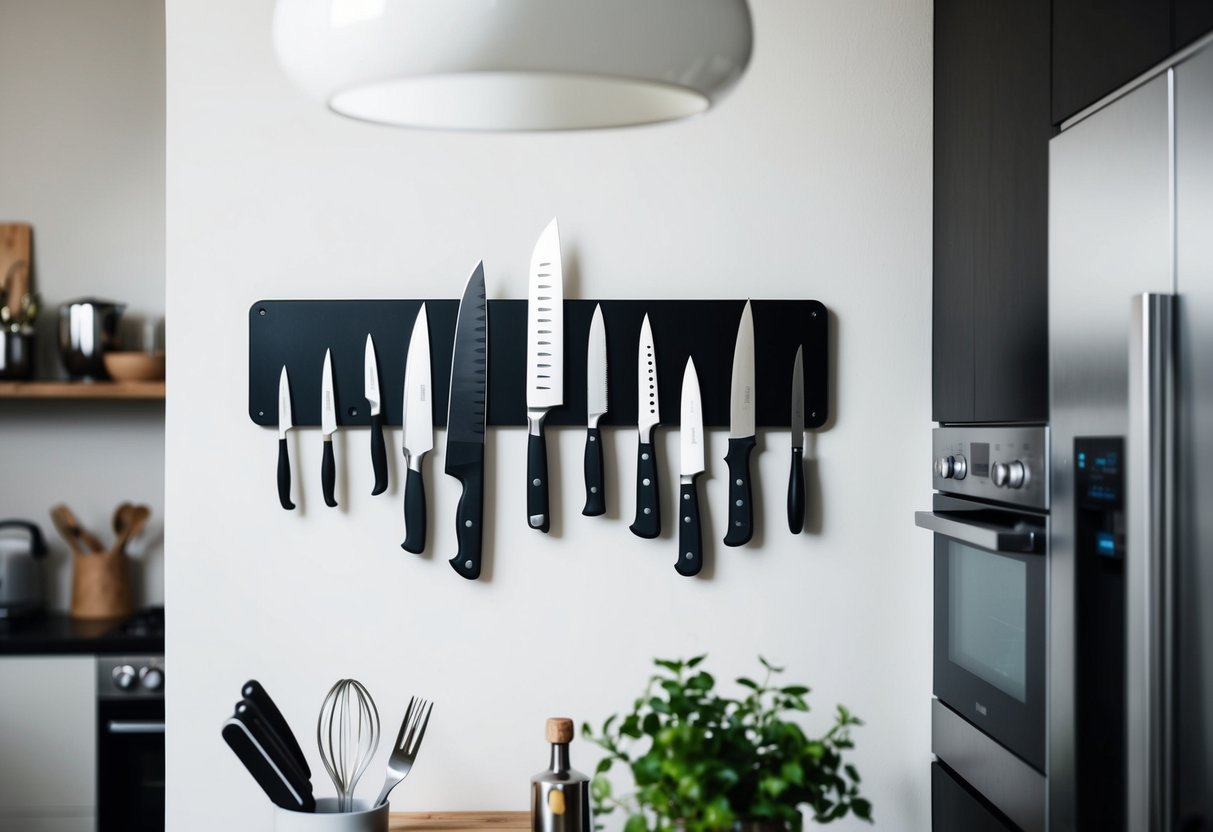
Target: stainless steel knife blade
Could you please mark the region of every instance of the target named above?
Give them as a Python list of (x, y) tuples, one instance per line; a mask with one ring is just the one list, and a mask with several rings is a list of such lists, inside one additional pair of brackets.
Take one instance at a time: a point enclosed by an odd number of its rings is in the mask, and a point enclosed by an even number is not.
[(528, 298), (527, 414), (529, 427), (527, 475), (527, 520), (530, 527), (545, 533), (550, 529), (550, 517), (546, 444), (544, 436), (544, 421), (550, 409), (563, 405), (564, 347), (562, 268), (557, 220), (553, 219), (537, 240), (532, 254)]
[(636, 505), (634, 521), (629, 528), (633, 534), (646, 539), (658, 538), (661, 529), (660, 508), (661, 503), (655, 447), (652, 443), (652, 431), (660, 422), (659, 396), (655, 347), (649, 318), (647, 313), (643, 319), (638, 343), (637, 364), (637, 410), (638, 436), (636, 478)]
[(411, 464), (415, 457), (420, 465), (420, 457), (433, 449), (433, 420), (432, 377), (427, 306), (423, 303), (414, 322), (407, 353), (404, 381), (403, 416), (403, 452)]
[(372, 463), (374, 474), (374, 486), (371, 495), (379, 495), (387, 490), (389, 477), (388, 473), (386, 449), (384, 434), (384, 420), (382, 412), (378, 370), (373, 337), (368, 332), (364, 355), (364, 389), (370, 412), (370, 444)]
[(754, 437), (755, 433), (755, 370), (754, 331), (751, 305), (748, 300), (743, 310), (736, 337), (733, 362), (730, 401), (730, 438)]
[(372, 416), (380, 414), (381, 401), (378, 370), (374, 344), (372, 335), (368, 333), (365, 345), (364, 360), (364, 391)]
[(656, 357), (653, 336), (648, 315), (643, 318), (639, 340), (637, 373), (638, 383), (638, 423), (639, 439), (642, 444), (650, 444), (652, 431), (660, 422), (660, 411)]
[(791, 444), (793, 449), (804, 449), (805, 416), (803, 368), (803, 347), (798, 347), (795, 355), (791, 387), (791, 408), (790, 412)]
[(804, 438), (804, 394), (803, 371), (803, 347), (799, 346), (795, 355), (791, 387), (790, 427), (791, 431), (791, 463), (788, 490), (788, 517), (789, 529), (792, 534), (800, 534), (804, 525), (806, 494), (806, 482), (803, 460)]
[(699, 382), (693, 358), (688, 358), (683, 380), (681, 399), (680, 460), (680, 475), (686, 478), (705, 471), (705, 456), (702, 407)]
[(337, 429), (336, 405), (331, 358), (331, 351), (326, 349), (322, 373), (321, 427), (324, 438), (328, 440)]
[(587, 347), (587, 427), (596, 428), (600, 419), (608, 410), (608, 376), (607, 353), (605, 325), (600, 305), (596, 305), (590, 325)]
[(293, 417), (291, 405), (289, 379), (286, 365), (283, 365), (280, 375), (278, 399), (278, 439), (285, 439), (287, 431), (293, 428)]
[(278, 439), (277, 487), (281, 506), (286, 510), (294, 510), (295, 504), (290, 500), (291, 478), (289, 455), (286, 433), (293, 427), (293, 421), (288, 373), (284, 364), (280, 374), (278, 402)]

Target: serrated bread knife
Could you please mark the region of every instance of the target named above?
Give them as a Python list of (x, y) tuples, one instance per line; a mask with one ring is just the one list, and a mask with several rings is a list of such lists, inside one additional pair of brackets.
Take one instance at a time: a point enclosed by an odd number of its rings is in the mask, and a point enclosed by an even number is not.
[(531, 260), (527, 312), (527, 363), (526, 396), (529, 431), (527, 461), (527, 514), (530, 527), (545, 533), (550, 530), (549, 490), (544, 421), (549, 409), (563, 405), (564, 349), (562, 268), (557, 219), (553, 219), (541, 234), (534, 247)]
[(370, 447), (375, 480), (372, 495), (382, 494), (387, 488), (388, 482), (387, 460), (383, 428), (382, 400), (380, 392), (379, 377), (374, 344), (372, 336), (368, 333), (365, 346), (364, 363), (364, 389), (370, 412)]
[(660, 422), (660, 415), (655, 348), (648, 314), (643, 319), (638, 343), (637, 366), (638, 449), (637, 454), (636, 507), (635, 518), (629, 529), (636, 535), (647, 539), (658, 538), (661, 529), (660, 514), (660, 502), (653, 430)]
[(448, 562), (465, 579), (477, 579), (481, 572), (483, 509), (483, 467), (488, 385), (488, 313), (483, 266), (480, 262), (469, 279), (458, 308), (452, 359), (444, 472), (460, 481), (463, 490), (456, 511), (457, 554)]
[(297, 506), (290, 500), (291, 476), (288, 446), (286, 435), (293, 426), (289, 381), (286, 367), (284, 364), (280, 374), (278, 402), (278, 448), (277, 479), (278, 495), (283, 509), (292, 510)]
[(679, 550), (676, 569), (679, 574), (690, 577), (699, 573), (703, 563), (701, 527), (696, 479), (705, 469), (705, 442), (700, 387), (693, 359), (689, 358), (684, 373), (681, 398), (680, 457), (680, 491), (678, 503)]
[(587, 347), (587, 432), (584, 459), (584, 475), (586, 499), (582, 514), (588, 516), (598, 516), (605, 514), (604, 469), (601, 435), (598, 426), (599, 419), (608, 411), (608, 387), (605, 325), (600, 304), (596, 305), (590, 325)]
[(332, 438), (337, 429), (336, 400), (332, 374), (331, 351), (326, 349), (322, 373), (321, 410), (321, 423), (323, 446), (321, 476), (323, 497), (327, 506), (336, 508), (337, 504), (334, 496), (335, 480), (335, 461), (332, 444)]
[(748, 300), (743, 308), (735, 342), (730, 399), (730, 421), (729, 448), (725, 459), (729, 470), (728, 493), (728, 523), (724, 543), (729, 546), (740, 546), (749, 542), (753, 534), (753, 513), (750, 468), (750, 455), (756, 444), (754, 330), (751, 305)]
[(405, 372), (403, 410), (403, 451), (407, 467), (404, 497), (404, 510), (406, 538), (401, 547), (407, 551), (419, 554), (424, 551), (426, 540), (426, 502), (422, 464), (424, 455), (433, 449), (433, 411), (431, 383), (432, 378), (427, 306), (423, 303), (415, 319), (407, 353)]

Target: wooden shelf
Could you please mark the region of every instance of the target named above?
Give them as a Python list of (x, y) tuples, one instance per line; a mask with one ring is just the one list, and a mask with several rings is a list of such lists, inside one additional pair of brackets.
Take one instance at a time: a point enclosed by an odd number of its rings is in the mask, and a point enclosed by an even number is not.
[(165, 382), (91, 382), (69, 381), (0, 381), (0, 399), (86, 400), (165, 400)]

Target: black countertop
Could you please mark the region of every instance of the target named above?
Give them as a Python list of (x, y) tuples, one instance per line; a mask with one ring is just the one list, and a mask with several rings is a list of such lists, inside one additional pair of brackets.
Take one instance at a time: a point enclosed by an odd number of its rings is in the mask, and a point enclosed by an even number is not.
[(131, 627), (130, 619), (90, 620), (71, 619), (65, 612), (46, 612), (29, 617), (14, 619), (0, 619), (0, 656), (63, 655), (162, 655), (164, 651), (163, 627)]

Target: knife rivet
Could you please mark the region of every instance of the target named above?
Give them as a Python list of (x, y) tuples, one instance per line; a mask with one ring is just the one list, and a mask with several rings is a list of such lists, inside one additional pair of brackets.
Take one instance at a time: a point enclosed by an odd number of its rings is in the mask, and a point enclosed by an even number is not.
[(741, 486), (743, 483), (742, 479), (738, 478), (735, 482), (736, 485)]
[(743, 501), (739, 499), (740, 500), (736, 500), (735, 505), (739, 507), (743, 506)]
[(259, 411), (258, 413), (259, 417), (264, 417), (265, 414), (264, 411)]
[(689, 552), (685, 553), (685, 558), (687, 559), (691, 559), (693, 558), (693, 554), (692, 552)]
[(684, 516), (684, 523), (690, 524), (689, 523), (691, 522), (691, 518), (690, 516), (686, 516), (685, 518)]
[(473, 523), (471, 520), (466, 520), (465, 523), (465, 527), (469, 527), (468, 528), (472, 527)]
[(466, 560), (464, 566), (465, 564), (465, 568), (470, 569), (472, 568), (473, 564), (474, 563), (470, 560)]
[(690, 495), (688, 494), (683, 494), (683, 498), (684, 500), (688, 500), (690, 499)]
[(652, 510), (651, 509), (647, 507), (643, 509), (643, 514), (647, 515), (651, 514)]
[(533, 486), (537, 487), (541, 485), (541, 481), (539, 478), (535, 478), (532, 482)]
[(595, 494), (599, 491), (598, 490), (597, 486), (591, 486), (591, 490), (590, 488), (591, 493)]
[(640, 457), (644, 460), (648, 460), (649, 458), (649, 454), (647, 453), (642, 453)]
[(644, 478), (643, 480), (642, 478), (642, 483), (645, 487), (646, 486), (650, 485), (650, 479), (648, 478)]
[(596, 437), (592, 436), (588, 438), (590, 442), (596, 442)]

